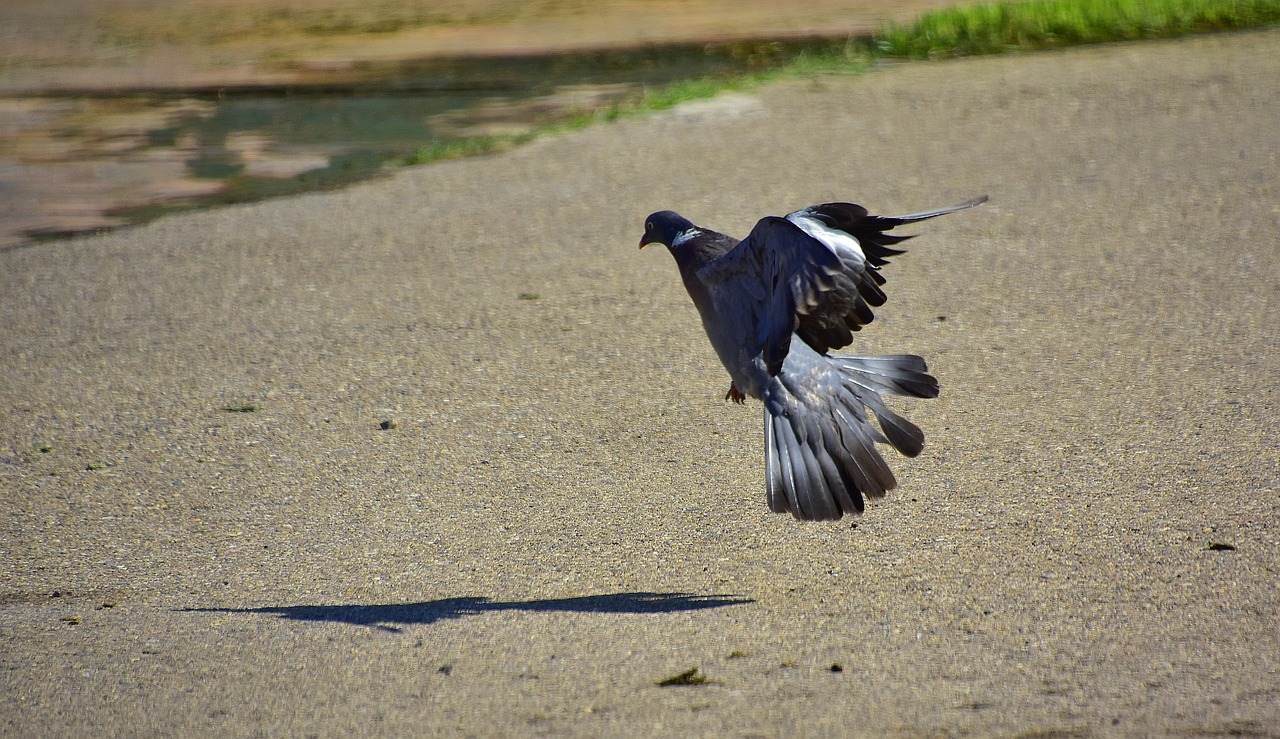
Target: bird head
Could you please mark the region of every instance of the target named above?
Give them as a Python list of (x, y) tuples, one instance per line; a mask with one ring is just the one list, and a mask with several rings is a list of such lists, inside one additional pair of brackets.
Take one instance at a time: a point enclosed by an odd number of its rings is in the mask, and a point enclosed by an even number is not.
[(692, 223), (675, 212), (667, 210), (653, 213), (645, 221), (645, 231), (639, 245), (641, 249), (650, 243), (660, 243), (670, 248), (678, 236), (686, 231), (695, 228)]

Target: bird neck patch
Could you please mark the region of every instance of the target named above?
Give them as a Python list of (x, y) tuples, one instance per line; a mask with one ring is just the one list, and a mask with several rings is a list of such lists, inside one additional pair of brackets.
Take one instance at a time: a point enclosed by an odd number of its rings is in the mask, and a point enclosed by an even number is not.
[(677, 234), (671, 243), (672, 248), (677, 247), (702, 234), (701, 230), (697, 228), (689, 228)]

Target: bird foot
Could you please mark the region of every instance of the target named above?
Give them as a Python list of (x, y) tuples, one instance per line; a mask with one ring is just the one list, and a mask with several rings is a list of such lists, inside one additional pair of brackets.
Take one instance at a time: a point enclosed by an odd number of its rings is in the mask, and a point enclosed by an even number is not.
[(746, 395), (739, 390), (734, 383), (731, 383), (730, 387), (725, 396), (724, 400), (731, 400), (737, 404), (741, 404), (745, 403)]

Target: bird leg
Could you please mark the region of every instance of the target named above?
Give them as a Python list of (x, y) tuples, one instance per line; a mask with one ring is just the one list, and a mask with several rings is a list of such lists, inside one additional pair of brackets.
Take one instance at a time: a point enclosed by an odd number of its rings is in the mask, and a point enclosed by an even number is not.
[(745, 403), (746, 395), (739, 390), (732, 381), (731, 384), (724, 398), (726, 400), (731, 400), (736, 403), (741, 404)]

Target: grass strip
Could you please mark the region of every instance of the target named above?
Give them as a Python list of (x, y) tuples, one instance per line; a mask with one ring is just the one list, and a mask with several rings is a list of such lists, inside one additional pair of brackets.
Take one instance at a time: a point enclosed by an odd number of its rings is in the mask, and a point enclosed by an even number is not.
[(1023, 0), (960, 6), (927, 12), (909, 24), (885, 27), (878, 35), (872, 51), (881, 56), (916, 58), (994, 54), (1110, 42), (1177, 37), (1197, 33), (1237, 30), (1280, 23), (1280, 0)]

